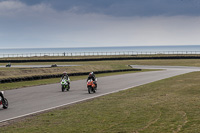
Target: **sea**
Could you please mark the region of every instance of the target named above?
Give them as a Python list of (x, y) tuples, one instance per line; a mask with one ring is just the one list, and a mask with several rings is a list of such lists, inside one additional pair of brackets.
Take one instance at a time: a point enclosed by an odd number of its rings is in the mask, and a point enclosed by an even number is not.
[(38, 53), (36, 54), (43, 53), (71, 53), (96, 52), (125, 52), (129, 51), (140, 52), (159, 52), (176, 51), (182, 52), (182, 51), (186, 52), (193, 51), (199, 51), (200, 53), (200, 45), (171, 45), (167, 46), (126, 46), (100, 47), (85, 47), (63, 48), (7, 48), (1, 49), (0, 47), (0, 57), (11, 54), (31, 54)]

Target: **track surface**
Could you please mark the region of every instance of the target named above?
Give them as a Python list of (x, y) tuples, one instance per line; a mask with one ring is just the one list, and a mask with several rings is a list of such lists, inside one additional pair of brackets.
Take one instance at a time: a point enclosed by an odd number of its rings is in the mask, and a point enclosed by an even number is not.
[(195, 71), (200, 71), (200, 68), (196, 67), (184, 67), (172, 66), (168, 67), (158, 66), (139, 66), (133, 65), (132, 67), (136, 68), (149, 69), (164, 69), (166, 70), (134, 73), (120, 75), (110, 76), (98, 78), (98, 91), (94, 94), (88, 94), (86, 86), (86, 80), (71, 81), (71, 88), (69, 92), (61, 92), (61, 88), (60, 84), (53, 84), (37, 86), (18, 89), (13, 90), (9, 90), (5, 92), (5, 96), (9, 102), (9, 108), (5, 110), (0, 108), (0, 122), (2, 122), (29, 115), (47, 110), (82, 101), (89, 99), (116, 92), (141, 85), (178, 75)]

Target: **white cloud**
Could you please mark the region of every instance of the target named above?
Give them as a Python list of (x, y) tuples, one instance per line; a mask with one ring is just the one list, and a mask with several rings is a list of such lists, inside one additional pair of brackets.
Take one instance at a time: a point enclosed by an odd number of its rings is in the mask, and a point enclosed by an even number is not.
[(16, 1), (4, 1), (0, 2), (0, 16), (8, 16), (16, 14), (18, 12), (20, 12), (24, 7), (25, 9), (25, 5), (20, 2)]

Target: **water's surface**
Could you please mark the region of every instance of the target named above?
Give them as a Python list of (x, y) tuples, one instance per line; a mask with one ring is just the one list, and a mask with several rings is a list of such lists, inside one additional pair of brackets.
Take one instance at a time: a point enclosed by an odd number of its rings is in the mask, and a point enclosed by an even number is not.
[(114, 52), (131, 51), (143, 52), (147, 51), (150, 52), (150, 51), (154, 52), (165, 51), (200, 51), (200, 45), (187, 45), (185, 46), (131, 46), (113, 47), (89, 47), (71, 48), (31, 48), (7, 49), (0, 49), (0, 54), (18, 54), (43, 53), (64, 53), (87, 52)]

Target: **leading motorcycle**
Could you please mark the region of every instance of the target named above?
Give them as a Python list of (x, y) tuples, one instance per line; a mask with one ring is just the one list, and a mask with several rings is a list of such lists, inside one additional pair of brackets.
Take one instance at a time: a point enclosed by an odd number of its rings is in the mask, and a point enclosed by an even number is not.
[[(3, 109), (7, 109), (8, 107), (8, 101), (5, 97), (3, 101), (2, 97), (0, 97), (0, 106), (3, 106)], [(4, 94), (4, 91), (1, 91), (2, 94)]]
[(97, 87), (97, 85), (93, 83), (98, 81), (97, 80), (96, 78), (94, 82), (92, 79), (89, 80), (87, 82), (88, 93), (90, 94), (93, 93), (91, 92), (96, 93)]

